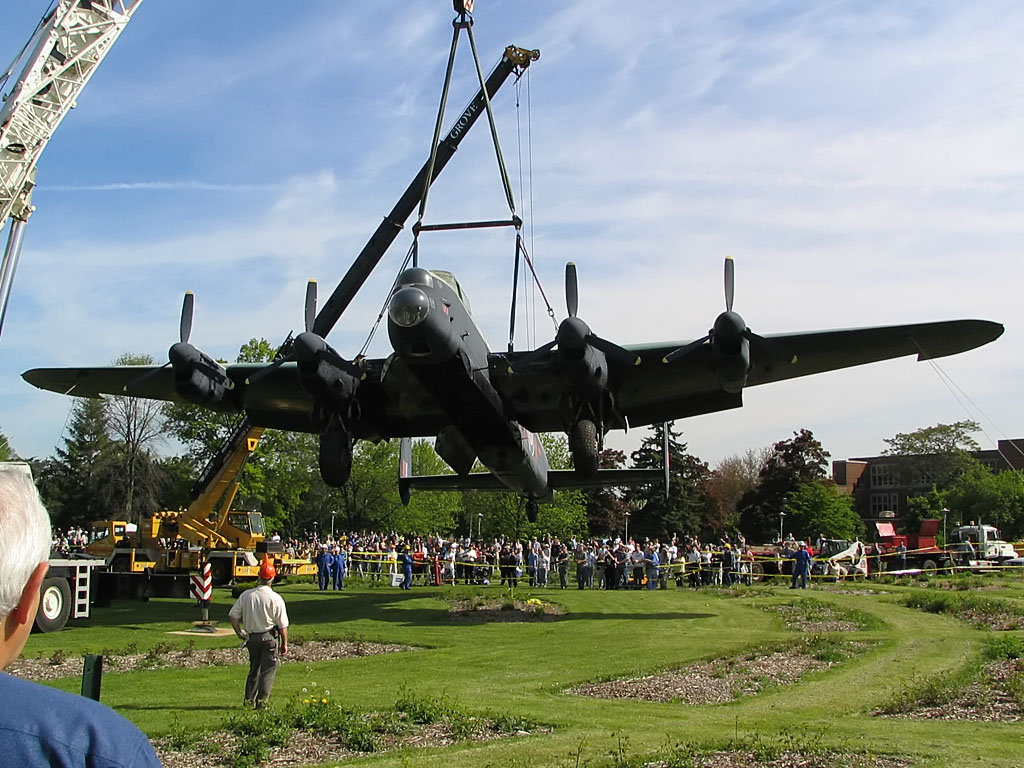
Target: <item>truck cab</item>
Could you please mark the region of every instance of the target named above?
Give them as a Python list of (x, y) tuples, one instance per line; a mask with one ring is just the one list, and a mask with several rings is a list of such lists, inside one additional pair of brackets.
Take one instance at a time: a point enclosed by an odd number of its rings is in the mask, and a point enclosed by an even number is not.
[(987, 525), (973, 524), (954, 528), (950, 534), (948, 544), (951, 553), (958, 555), (960, 559), (970, 561), (985, 561), (997, 563), (1001, 563), (1017, 557), (1017, 553), (1009, 543), (1002, 539), (1000, 531), (993, 526)]

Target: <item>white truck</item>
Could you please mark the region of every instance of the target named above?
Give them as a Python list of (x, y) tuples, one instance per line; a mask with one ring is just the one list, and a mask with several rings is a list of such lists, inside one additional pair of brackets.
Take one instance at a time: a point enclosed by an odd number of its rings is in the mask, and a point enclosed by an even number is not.
[(975, 567), (989, 565), (1000, 565), (1018, 556), (1012, 545), (1002, 539), (999, 529), (989, 525), (973, 524), (955, 527), (950, 533), (946, 545), (947, 551), (956, 564), (962, 567)]
[[(69, 619), (88, 618), (93, 595), (93, 572), (95, 568), (106, 569), (103, 561), (90, 558), (73, 558), (55, 557), (51, 555), (49, 571), (42, 585), (39, 605), (33, 630), (45, 633), (60, 631)], [(31, 470), (28, 464), (21, 462), (0, 462), (0, 472), (24, 472), (31, 480)]]

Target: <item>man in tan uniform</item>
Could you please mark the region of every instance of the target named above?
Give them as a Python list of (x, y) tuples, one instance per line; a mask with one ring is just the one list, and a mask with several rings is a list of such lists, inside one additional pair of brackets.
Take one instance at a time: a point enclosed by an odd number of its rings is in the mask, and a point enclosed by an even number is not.
[[(249, 654), (250, 666), (245, 687), (245, 703), (258, 709), (265, 707), (275, 680), (279, 657), (287, 654), (287, 630), (289, 623), (283, 598), (272, 589), (271, 584), (276, 576), (276, 571), (272, 562), (265, 557), (260, 568), (258, 586), (243, 592), (229, 611), (229, 618), (237, 636), (244, 641)], [(280, 651), (278, 651), (278, 637), (280, 637)]]

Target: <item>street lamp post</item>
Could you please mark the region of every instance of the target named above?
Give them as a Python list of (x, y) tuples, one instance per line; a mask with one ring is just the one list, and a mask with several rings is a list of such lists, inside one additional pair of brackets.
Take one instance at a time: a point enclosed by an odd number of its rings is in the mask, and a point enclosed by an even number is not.
[(784, 537), (783, 528), (784, 518), (787, 514), (782, 510), (780, 510), (779, 515), (779, 542), (783, 541), (783, 535)]
[(624, 514), (625, 520), (625, 524), (624, 543), (628, 545), (629, 540), (628, 531), (629, 518), (631, 514), (628, 510)]
[(942, 508), (943, 520), (943, 546), (945, 547), (947, 539), (947, 517), (950, 510), (947, 508)]
[(336, 511), (331, 511), (331, 539), (334, 540), (335, 528), (335, 521)]
[(481, 511), (478, 515), (478, 539), (482, 541), (482, 520), (483, 514)]

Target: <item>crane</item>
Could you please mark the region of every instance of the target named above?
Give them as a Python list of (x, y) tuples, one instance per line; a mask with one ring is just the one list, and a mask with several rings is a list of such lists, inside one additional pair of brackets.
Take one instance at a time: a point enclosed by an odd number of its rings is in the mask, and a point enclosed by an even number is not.
[(29, 40), (0, 78), (1, 89), (21, 60), (25, 63), (20, 75), (9, 90), (3, 94), (0, 109), (0, 228), (11, 218), (11, 225), (0, 268), (0, 335), (23, 241), (25, 224), (34, 209), (31, 200), (37, 162), (45, 146), (64, 117), (75, 105), (80, 93), (141, 4), (142, 0), (60, 0), (43, 16)]

